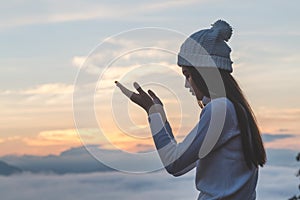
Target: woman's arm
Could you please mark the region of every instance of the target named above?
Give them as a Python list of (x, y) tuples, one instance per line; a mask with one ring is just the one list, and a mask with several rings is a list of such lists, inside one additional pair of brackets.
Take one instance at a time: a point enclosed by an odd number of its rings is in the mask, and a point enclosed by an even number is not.
[(200, 116), (200, 121), (195, 127), (186, 137), (181, 143), (177, 143), (177, 142), (173, 135), (171, 128), (169, 130), (167, 122), (165, 125), (161, 115), (162, 111), (153, 112), (149, 114), (149, 120), (150, 126), (154, 141), (160, 157), (167, 171), (171, 174), (175, 176), (181, 175), (187, 172), (197, 165), (195, 164), (199, 158), (198, 155), (200, 148), (206, 134), (210, 121), (210, 112), (204, 107)]
[[(197, 166), (198, 161), (197, 161), (193, 163), (182, 170), (174, 174), (173, 175), (177, 177), (185, 174), (193, 169)], [(168, 121), (166, 121), (165, 126), (167, 131), (171, 138), (175, 140), (174, 137), (173, 132), (172, 134), (172, 129)]]
[(198, 161), (197, 161), (193, 163), (181, 171), (178, 172), (173, 174), (172, 175), (176, 177), (183, 175), (190, 171), (196, 167), (198, 163)]
[[(163, 105), (159, 98), (150, 90), (148, 90), (148, 95), (135, 81), (134, 86), (137, 89), (138, 93), (133, 92), (129, 90), (120, 83), (116, 81), (116, 85), (121, 89), (121, 91), (135, 103), (141, 107), (148, 113), (151, 130), (155, 144), (161, 159), (167, 171), (175, 176), (176, 175), (194, 166), (199, 157), (202, 158), (211, 151), (213, 147), (216, 143), (220, 135), (221, 131), (219, 130), (224, 125), (220, 122), (225, 121), (222, 111), (227, 106), (223, 107), (218, 105), (219, 108), (211, 109), (209, 104), (203, 109), (200, 116), (200, 120), (196, 127), (192, 130), (184, 140), (184, 141), (178, 144), (173, 136), (171, 128), (167, 128), (168, 126), (165, 114), (163, 109)], [(214, 125), (210, 127), (210, 121), (213, 117)], [(204, 148), (200, 148), (204, 140)], [(209, 137), (205, 137), (207, 133)], [(210, 128), (215, 127), (217, 128)]]

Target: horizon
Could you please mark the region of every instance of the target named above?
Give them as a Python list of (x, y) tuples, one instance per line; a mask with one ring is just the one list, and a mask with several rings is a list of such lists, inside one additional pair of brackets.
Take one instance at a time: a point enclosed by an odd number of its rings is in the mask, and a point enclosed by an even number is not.
[[(290, 150), (296, 152), (300, 151), (300, 147), (299, 149), (298, 146), (289, 146), (289, 148), (286, 147), (286, 141), (295, 140), (296, 136), (292, 134), (278, 134), (262, 133), (262, 138), (266, 149), (288, 150)], [(117, 149), (108, 149), (101, 147), (101, 144), (95, 144), (97, 143), (93, 144), (88, 144), (86, 147), (85, 145), (81, 144), (73, 146), (71, 146), (58, 152), (54, 152), (47, 154), (38, 154), (16, 153), (6, 154), (0, 155), (0, 159), (7, 156), (15, 156), (19, 157), (28, 156), (38, 156), (42, 157), (53, 156), (58, 156), (65, 152), (67, 152), (73, 149), (78, 149), (83, 148), (88, 152), (89, 152), (89, 148), (87, 146), (97, 147), (97, 148), (105, 150), (119, 150)], [(143, 153), (148, 152), (155, 151), (155, 147), (151, 145), (150, 145), (146, 147), (148, 148), (142, 149), (136, 149), (135, 153)], [(279, 145), (282, 144), (284, 145)]]

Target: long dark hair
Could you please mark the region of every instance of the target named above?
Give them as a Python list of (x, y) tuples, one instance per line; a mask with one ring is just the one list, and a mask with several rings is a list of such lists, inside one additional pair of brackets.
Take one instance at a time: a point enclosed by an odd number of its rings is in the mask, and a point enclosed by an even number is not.
[[(241, 139), (243, 148), (243, 152), (247, 166), (251, 168), (253, 164), (255, 167), (262, 166), (266, 163), (266, 153), (263, 144), (259, 129), (257, 125), (256, 119), (252, 110), (241, 89), (238, 84), (234, 78), (230, 73), (225, 70), (220, 69), (215, 67), (211, 68), (205, 68), (203, 67), (199, 68), (191, 67), (187, 67), (195, 84), (198, 88), (204, 95), (213, 99), (222, 96), (222, 92), (232, 102), (235, 108), (237, 116), (239, 126), (241, 133)], [(223, 90), (225, 89), (225, 92), (220, 91), (220, 87), (218, 85), (218, 78), (220, 79), (221, 76), (224, 85)]]

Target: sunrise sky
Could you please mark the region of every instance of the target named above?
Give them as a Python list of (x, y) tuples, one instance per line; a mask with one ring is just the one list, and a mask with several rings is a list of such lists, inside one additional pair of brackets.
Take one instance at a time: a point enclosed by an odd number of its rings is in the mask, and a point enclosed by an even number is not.
[[(233, 35), (229, 42), (235, 77), (244, 91), (255, 113), (262, 133), (296, 135), (282, 140), (265, 143), (267, 147), (296, 149), (300, 151), (300, 91), (300, 73), (299, 62), (300, 42), (299, 1), (293, 0), (288, 2), (271, 0), (261, 1), (240, 1), (236, 0), (224, 1), (219, 0), (153, 1), (109, 1), (77, 0), (56, 1), (48, 0), (36, 1), (32, 0), (24, 1), (1, 1), (0, 27), (0, 155), (15, 154), (25, 154), (40, 155), (57, 154), (66, 149), (84, 144), (98, 144), (105, 148), (115, 148), (131, 152), (148, 150), (153, 148), (146, 115), (141, 109), (130, 103), (113, 84), (117, 79), (133, 90), (132, 82), (137, 81), (147, 89), (152, 88), (163, 99), (169, 120), (179, 141), (193, 128), (199, 117), (200, 110), (194, 98), (184, 87), (184, 80), (179, 67), (176, 66), (176, 53), (185, 37), (198, 30), (208, 28), (215, 20), (224, 19), (233, 26)], [(90, 119), (92, 110), (96, 119)]]

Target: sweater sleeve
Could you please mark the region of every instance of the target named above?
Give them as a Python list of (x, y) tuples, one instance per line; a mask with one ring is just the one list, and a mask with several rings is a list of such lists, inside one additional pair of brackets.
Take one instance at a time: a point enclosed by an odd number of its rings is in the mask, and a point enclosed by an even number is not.
[(199, 158), (198, 155), (200, 148), (206, 134), (210, 121), (211, 116), (209, 110), (208, 112), (206, 106), (202, 111), (200, 116), (200, 120), (198, 124), (194, 128), (185, 138), (181, 143), (177, 143), (177, 142), (173, 135), (171, 128), (168, 128), (169, 124), (163, 122), (160, 112), (154, 113), (149, 114), (149, 121), (151, 130), (155, 145), (158, 151), (160, 157), (167, 171), (171, 174), (175, 176), (182, 175), (196, 166), (196, 163)]

